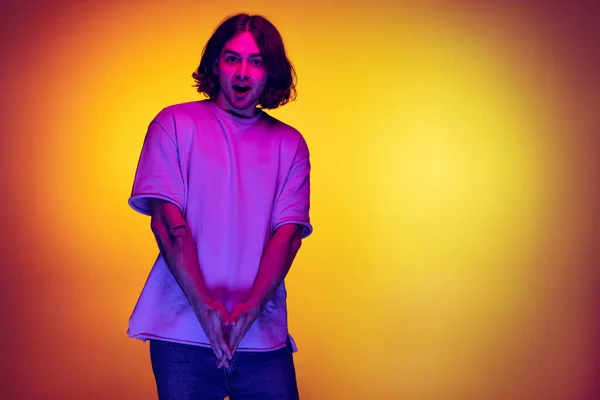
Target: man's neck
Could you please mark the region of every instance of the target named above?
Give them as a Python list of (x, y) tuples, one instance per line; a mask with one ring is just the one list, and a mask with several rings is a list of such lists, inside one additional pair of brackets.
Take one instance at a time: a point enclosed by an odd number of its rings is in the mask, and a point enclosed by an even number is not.
[(223, 110), (224, 111), (236, 117), (246, 119), (250, 119), (256, 116), (257, 115), (259, 110), (256, 107), (253, 111), (253, 115), (247, 115), (239, 113), (237, 111), (229, 109), (226, 109), (222, 108)]

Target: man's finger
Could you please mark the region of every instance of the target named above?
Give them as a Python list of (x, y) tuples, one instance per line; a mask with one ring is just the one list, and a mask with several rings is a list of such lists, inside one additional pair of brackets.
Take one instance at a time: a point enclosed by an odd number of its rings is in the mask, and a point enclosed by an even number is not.
[(229, 347), (233, 353), (235, 352), (244, 335), (245, 335), (248, 329), (248, 319), (244, 314), (238, 321), (237, 326), (232, 330), (232, 334), (230, 336)]
[(240, 344), (242, 337), (241, 333), (239, 336), (238, 334), (236, 341), (229, 347), (233, 350), (230, 351), (234, 352), (237, 351), (238, 345)]
[(224, 353), (223, 356), (219, 358), (217, 358), (217, 368), (220, 368), (225, 365), (227, 367), (229, 367), (230, 366), (229, 361), (226, 355)]
[(232, 352), (233, 350), (234, 352), (233, 347), (234, 343), (236, 342), (237, 338), (239, 335), (237, 329), (233, 329), (230, 335), (228, 345)]
[(225, 365), (228, 367), (229, 367), (229, 362), (228, 364), (226, 357), (225, 359), (221, 358), (219, 359), (217, 359), (217, 368), (220, 368)]
[(233, 327), (231, 330), (228, 344), (230, 349), (233, 351), (233, 346), (239, 338), (241, 335), (242, 330), (244, 325), (243, 323), (244, 318), (242, 316)]
[[(222, 354), (226, 356), (227, 356), (228, 360), (232, 358), (232, 355), (228, 345), (225, 341), (224, 336), (223, 330), (219, 327), (215, 327), (214, 332), (215, 333), (215, 337), (218, 347), (222, 350)], [(218, 357), (221, 358), (223, 357)]]
[(228, 346), (223, 344), (225, 344), (224, 339), (223, 332), (219, 325), (213, 327), (213, 330), (209, 336), (209, 340), (218, 360), (224, 360), (224, 364), (228, 366), (227, 358), (231, 353)]
[(208, 337), (211, 344), (211, 346), (217, 358), (220, 359), (222, 358), (223, 354), (221, 349), (214, 337), (215, 336), (211, 335)]

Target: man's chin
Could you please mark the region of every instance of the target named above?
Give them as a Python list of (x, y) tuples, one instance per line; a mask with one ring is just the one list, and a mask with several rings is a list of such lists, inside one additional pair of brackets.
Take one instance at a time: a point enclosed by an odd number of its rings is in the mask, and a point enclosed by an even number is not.
[(229, 103), (229, 112), (235, 115), (246, 118), (254, 116), (256, 112), (256, 104), (249, 102), (241, 102), (233, 101)]
[(255, 105), (254, 102), (246, 100), (241, 100), (241, 101), (236, 99), (231, 105), (237, 110), (240, 111), (248, 110), (248, 109), (256, 107), (256, 103)]

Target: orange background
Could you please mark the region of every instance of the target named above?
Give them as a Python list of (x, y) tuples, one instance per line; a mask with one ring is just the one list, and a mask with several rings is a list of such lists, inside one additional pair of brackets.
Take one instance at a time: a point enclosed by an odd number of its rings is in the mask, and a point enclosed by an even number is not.
[(295, 357), (302, 399), (472, 399), (583, 400), (597, 398), (598, 352), (598, 169), (600, 34), (595, 2), (416, 1), (296, 2), (104, 1), (27, 1), (1, 3), (1, 91), (2, 267), (0, 275), (2, 399), (105, 399), (156, 398), (146, 343), (126, 338), (127, 320), (157, 252), (147, 218), (128, 209), (127, 202), (146, 127), (153, 116), (165, 105), (202, 98), (192, 88), (191, 72), (197, 65), (204, 44), (221, 18), (239, 11), (263, 13), (279, 27), (299, 76), (299, 100), (271, 113), (301, 130), (312, 151), (312, 217), (316, 232), (306, 241), (288, 278), (291, 330), (300, 348)]

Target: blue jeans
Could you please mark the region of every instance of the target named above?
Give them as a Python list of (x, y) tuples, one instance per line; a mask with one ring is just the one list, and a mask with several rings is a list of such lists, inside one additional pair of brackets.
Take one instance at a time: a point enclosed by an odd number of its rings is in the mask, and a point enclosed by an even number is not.
[(289, 341), (285, 348), (266, 352), (235, 352), (229, 368), (224, 367), (217, 369), (216, 364), (217, 359), (211, 348), (154, 340), (150, 340), (150, 351), (151, 361), (160, 400), (223, 400), (227, 395), (232, 400), (299, 400), (292, 350)]

